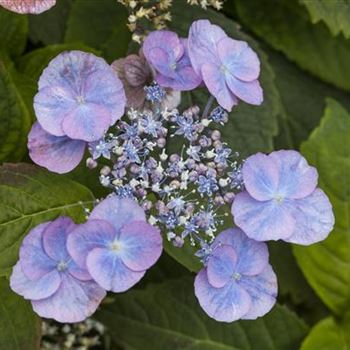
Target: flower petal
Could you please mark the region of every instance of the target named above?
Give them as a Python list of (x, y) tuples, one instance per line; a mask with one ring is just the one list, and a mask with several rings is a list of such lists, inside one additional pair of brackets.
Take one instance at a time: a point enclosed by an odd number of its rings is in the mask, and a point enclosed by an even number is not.
[(222, 30), (219, 26), (211, 24), (209, 20), (198, 20), (193, 22), (189, 30), (188, 45), (189, 56), (193, 67), (198, 76), (202, 74), (202, 66), (205, 64), (217, 65), (220, 59), (219, 60), (217, 45), (219, 41), (223, 38), (227, 37), (226, 33)]
[(68, 274), (63, 274), (60, 288), (51, 296), (45, 299), (34, 301), (32, 301), (32, 305), (35, 312), (41, 317), (54, 319), (59, 322), (64, 323), (70, 323), (79, 322), (84, 320), (95, 312), (98, 306), (107, 293), (93, 281), (81, 281), (76, 279)]
[(291, 214), (290, 209), (288, 205), (272, 200), (263, 202), (255, 200), (246, 191), (238, 194), (236, 196), (232, 206), (232, 213), (234, 217), (234, 223), (238, 226), (252, 239), (259, 241), (285, 239), (291, 236), (295, 227), (295, 221)]
[(45, 11), (46, 11), (52, 7), (56, 4), (56, 0), (0, 0), (0, 5), (9, 10), (17, 13), (24, 14), (39, 14)]
[(328, 198), (321, 189), (316, 189), (312, 194), (302, 199), (296, 200), (293, 203), (293, 209), (292, 213), (296, 223), (296, 225), (292, 235), (285, 240), (289, 242), (304, 245), (309, 245), (324, 240), (333, 229), (335, 220), (332, 209), (332, 206)]
[(208, 315), (218, 321), (227, 322), (233, 322), (243, 317), (251, 308), (251, 299), (248, 293), (240, 286), (235, 282), (228, 283), (222, 288), (214, 288), (208, 281), (206, 269), (204, 267), (197, 275), (195, 279), (195, 294), (201, 306)]
[(50, 223), (51, 222), (47, 222), (37, 226), (30, 231), (24, 239), (19, 252), (22, 269), (27, 278), (32, 280), (36, 280), (42, 277), (56, 268), (56, 262), (49, 257), (44, 250), (42, 242), (42, 238), (43, 232)]
[(221, 288), (225, 286), (232, 278), (234, 274), (237, 260), (237, 256), (234, 248), (228, 245), (222, 245), (215, 248), (215, 249), (208, 259), (207, 268), (207, 277), (209, 282), (213, 287), (217, 288)]
[(139, 206), (135, 200), (128, 198), (119, 198), (115, 195), (112, 195), (101, 202), (94, 208), (90, 215), (90, 219), (99, 219), (108, 221), (115, 227), (118, 232), (125, 224), (135, 221), (146, 221), (144, 210)]
[(75, 262), (82, 268), (86, 268), (86, 260), (88, 255), (94, 248), (99, 247), (107, 247), (114, 240), (116, 235), (116, 231), (112, 225), (108, 222), (103, 220), (95, 220), (90, 218), (87, 222), (76, 226), (75, 228), (68, 237), (67, 242), (67, 248), (69, 253)]
[(130, 269), (134, 271), (143, 271), (151, 267), (159, 258), (162, 252), (162, 239), (159, 229), (143, 221), (134, 221), (125, 225), (121, 228), (119, 240), (121, 247), (120, 256), (124, 264)]
[(256, 53), (250, 48), (246, 42), (242, 41), (235, 40), (228, 37), (221, 39), (218, 43), (218, 51), (221, 62), (229, 71), (233, 76), (241, 80), (246, 81), (251, 81), (255, 80), (259, 77), (260, 69), (260, 62), (258, 57)]
[(267, 245), (265, 243), (256, 241), (249, 238), (247, 236), (243, 231), (237, 228), (232, 228), (222, 231), (215, 239), (213, 245), (220, 245), (218, 244), (228, 245), (232, 246), (236, 253), (238, 258), (236, 264), (235, 271), (241, 274), (248, 275), (255, 275), (262, 272), (268, 264), (268, 260), (269, 256)]
[(56, 261), (66, 261), (70, 259), (70, 257), (66, 247), (67, 238), (70, 232), (75, 226), (75, 225), (72, 219), (68, 217), (61, 216), (52, 222), (47, 226), (43, 232), (42, 241), (44, 249), (47, 255), (52, 259)]
[(88, 271), (96, 282), (107, 291), (119, 292), (123, 292), (129, 289), (137, 283), (144, 275), (146, 271), (135, 272), (126, 267), (118, 254), (109, 249), (100, 248), (96, 248), (91, 252), (89, 254), (87, 260)]
[(241, 100), (245, 101), (247, 103), (254, 105), (261, 105), (263, 101), (263, 91), (258, 80), (255, 80), (247, 82), (241, 80), (236, 78), (230, 73), (226, 73), (225, 76), (227, 84), (232, 93), (236, 96)]
[(231, 92), (226, 84), (225, 80), (225, 76), (220, 70), (217, 66), (209, 64), (203, 64), (201, 71), (202, 73), (203, 80), (208, 89), (213, 96), (216, 97), (217, 101), (222, 107), (228, 111), (232, 111), (232, 107), (238, 104), (238, 100)]
[(13, 269), (12, 274), (10, 278), (10, 286), (13, 291), (22, 296), (26, 299), (35, 300), (46, 298), (50, 296), (57, 291), (61, 283), (60, 273), (56, 270), (52, 270), (38, 279), (34, 281), (28, 279), (22, 270), (21, 263), (17, 262)]
[(38, 122), (35, 122), (28, 136), (28, 144), (29, 154), (32, 160), (37, 164), (44, 167), (53, 172), (60, 173), (60, 174), (69, 172), (77, 166), (83, 158), (86, 144), (84, 141), (72, 140), (65, 136), (57, 137), (48, 133), (42, 128)]
[(34, 109), (38, 121), (44, 130), (55, 136), (64, 136), (65, 134), (62, 127), (62, 123), (67, 114), (76, 108), (76, 101), (74, 100), (73, 91), (69, 87), (57, 85), (46, 86), (37, 93), (34, 98)]
[(317, 170), (313, 167), (308, 165), (307, 161), (305, 159), (299, 152), (291, 150), (281, 150), (270, 153), (269, 157), (275, 162), (279, 170), (279, 181), (278, 192), (281, 193), (288, 198), (298, 199), (303, 198), (311, 194), (317, 186), (318, 176)]
[(263, 272), (256, 276), (242, 276), (238, 283), (247, 291), (251, 298), (252, 303), (250, 308), (248, 312), (241, 319), (255, 319), (264, 315), (270, 311), (276, 302), (277, 292), (278, 287), (277, 284), (277, 279), (272, 267), (268, 264), (263, 271)]
[(101, 139), (111, 124), (111, 120), (110, 115), (107, 109), (103, 106), (90, 103), (85, 103), (74, 109), (69, 112), (65, 117), (62, 123), (62, 127), (66, 135), (71, 138), (80, 140), (89, 141), (95, 141)]
[(276, 194), (278, 190), (279, 178), (279, 170), (277, 166), (273, 160), (268, 156), (262, 153), (258, 153), (247, 158), (247, 159), (244, 163), (242, 171), (244, 183), (246, 189), (253, 198), (263, 201), (272, 199)]

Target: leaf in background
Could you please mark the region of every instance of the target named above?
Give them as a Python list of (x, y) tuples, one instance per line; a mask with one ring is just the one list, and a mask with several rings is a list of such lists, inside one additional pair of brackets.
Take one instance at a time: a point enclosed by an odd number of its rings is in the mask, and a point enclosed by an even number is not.
[(10, 289), (8, 281), (4, 278), (0, 278), (0, 349), (17, 350), (40, 350), (41, 326), (40, 318), (35, 315), (29, 302), (16, 294)]
[(38, 167), (28, 164), (20, 163), (18, 164), (6, 164), (0, 168), (0, 275), (6, 275), (10, 272), (18, 257), (18, 250), (23, 238), (31, 228), (43, 222), (52, 220), (60, 215), (67, 215), (77, 222), (81, 222), (85, 218), (85, 214), (82, 205), (90, 206), (94, 198), (90, 191), (85, 187), (65, 177), (50, 173)]
[(270, 44), (272, 47), (285, 53), (287, 57), (305, 69), (324, 80), (346, 90), (350, 90), (350, 42), (341, 36), (333, 37), (326, 26), (322, 23), (312, 24), (307, 13), (306, 9), (295, 0), (290, 1), (278, 0), (232, 0), (232, 4), (235, 4), (237, 13), (241, 21), (250, 29), (263, 40)]
[(57, 44), (62, 42), (64, 38), (66, 28), (66, 24), (71, 4), (71, 0), (59, 0), (53, 8), (38, 15), (28, 15), (29, 21), (29, 36), (30, 40), (34, 43), (38, 43), (40, 42), (46, 45)]
[(294, 252), (299, 265), (307, 279), (316, 292), (328, 307), (337, 314), (343, 314), (350, 306), (350, 224), (349, 220), (350, 210), (350, 113), (334, 100), (328, 100), (325, 114), (320, 125), (311, 135), (308, 141), (302, 144), (301, 151), (308, 161), (318, 169), (320, 186), (328, 195), (333, 206), (336, 220), (334, 230), (325, 241), (309, 246), (294, 246)]
[(269, 62), (273, 69), (275, 74), (275, 83), (278, 89), (280, 95), (283, 111), (282, 115), (285, 119), (290, 137), (290, 143), (288, 146), (288, 136), (281, 133), (282, 127), (280, 129), (280, 133), (275, 142), (276, 148), (299, 148), (300, 144), (307, 139), (311, 132), (318, 124), (323, 115), (327, 97), (335, 98), (346, 106), (350, 108), (350, 98), (348, 94), (334, 87), (315, 78), (299, 68), (294, 64), (277, 52), (263, 47), (269, 58)]
[(337, 321), (331, 317), (329, 317), (321, 321), (312, 328), (311, 331), (304, 341), (301, 347), (301, 350), (346, 350), (350, 348), (350, 321), (348, 317), (343, 320)]
[(13, 67), (12, 63), (7, 59), (5, 59), (0, 56), (0, 121), (1, 125), (0, 132), (0, 162), (9, 161), (17, 161), (21, 160), (27, 149), (27, 135), (31, 127), (32, 117), (30, 111), (27, 106), (25, 101), (25, 97), (19, 89), (18, 80), (18, 76)]
[(299, 0), (302, 5), (306, 6), (311, 18), (312, 22), (316, 23), (320, 21), (323, 21), (331, 31), (332, 35), (336, 36), (340, 33), (343, 33), (346, 38), (350, 38), (350, 4), (349, 0), (338, 0), (334, 1), (324, 0)]
[(304, 323), (286, 308), (278, 305), (265, 317), (252, 321), (240, 321), (229, 324), (221, 323), (209, 318), (201, 309), (194, 295), (193, 278), (184, 278), (165, 282), (164, 284), (150, 285), (145, 290), (135, 290), (123, 295), (116, 295), (113, 303), (101, 307), (95, 317), (106, 326), (114, 339), (124, 345), (126, 350), (132, 349), (155, 350), (169, 349), (174, 350), (241, 350), (250, 349), (269, 350), (274, 349), (295, 350), (305, 335), (307, 329)]
[(114, 0), (102, 0), (96, 1), (76, 0), (72, 5), (67, 24), (67, 29), (65, 37), (65, 42), (82, 42), (103, 52), (103, 56), (110, 62), (126, 54), (130, 38), (130, 33), (127, 27), (127, 18), (128, 16), (126, 8)]
[(24, 51), (26, 43), (28, 30), (28, 20), (26, 16), (21, 15), (11, 12), (0, 7), (0, 50), (5, 52), (11, 56), (18, 56)]
[[(205, 18), (219, 25), (233, 38), (247, 41), (252, 48), (257, 52), (261, 61), (261, 74), (260, 79), (264, 92), (264, 103), (260, 106), (255, 106), (249, 105), (241, 101), (238, 107), (235, 107), (230, 115), (230, 121), (221, 130), (223, 135), (223, 139), (231, 146), (233, 150), (241, 153), (242, 157), (250, 155), (258, 151), (270, 152), (273, 148), (273, 138), (277, 133), (277, 116), (280, 106), (279, 96), (274, 83), (274, 74), (268, 62), (265, 54), (259, 47), (256, 41), (241, 31), (239, 25), (225, 16), (214, 11), (201, 9), (198, 7), (187, 5), (181, 1), (177, 1), (174, 5), (172, 11), (172, 19), (171, 27), (183, 36), (187, 36), (190, 25), (193, 21), (201, 18)], [(205, 93), (201, 92), (192, 94), (193, 102), (203, 107), (208, 97)]]

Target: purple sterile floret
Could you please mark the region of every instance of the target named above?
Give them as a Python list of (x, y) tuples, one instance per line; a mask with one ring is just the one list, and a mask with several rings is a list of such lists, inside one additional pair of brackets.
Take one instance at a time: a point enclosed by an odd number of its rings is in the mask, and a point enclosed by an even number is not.
[(30, 231), (23, 241), (20, 251), (20, 258), (13, 270), (10, 280), (11, 289), (31, 301), (34, 311), (42, 317), (55, 319), (60, 322), (80, 322), (94, 313), (106, 293), (92, 278), (86, 269), (80, 267), (73, 261), (66, 248), (66, 242), (75, 226), (74, 222), (69, 217), (61, 217), (53, 221), (41, 224)]
[(228, 111), (241, 100), (254, 105), (260, 105), (263, 101), (263, 92), (258, 80), (260, 72), (260, 62), (258, 57), (254, 51), (250, 48), (246, 42), (232, 39), (219, 27), (210, 23), (208, 20), (197, 20), (191, 26), (188, 41), (188, 46), (189, 56), (193, 67), (196, 73), (201, 76), (210, 93), (215, 96), (219, 104)]
[(56, 0), (0, 0), (0, 6), (2, 6), (7, 9), (14, 12), (22, 14), (39, 14), (48, 10), (56, 4)]
[(188, 54), (187, 45), (187, 39), (179, 38), (177, 34), (173, 32), (164, 30), (158, 30), (150, 33), (145, 40), (143, 46), (143, 52), (148, 62), (153, 66), (157, 73), (156, 80), (160, 86), (171, 88), (178, 91), (191, 90), (199, 86), (202, 80), (200, 76), (196, 74), (192, 67)]
[(123, 198), (113, 195), (103, 201), (93, 210), (89, 219), (86, 223), (75, 227), (74, 234), (69, 237), (67, 247), (74, 260), (82, 269), (86, 268), (97, 283), (106, 290), (117, 292), (122, 292), (127, 290), (137, 283), (144, 275), (146, 271), (158, 260), (162, 251), (162, 240), (159, 229), (147, 223), (143, 209), (132, 198)]
[(56, 136), (67, 136), (72, 139), (88, 141), (95, 141), (101, 138), (108, 129), (112, 125), (123, 115), (126, 102), (123, 86), (116, 73), (103, 59), (92, 54), (79, 51), (68, 51), (60, 54), (52, 60), (41, 76), (38, 84), (39, 90), (34, 99), (34, 108), (38, 121), (45, 131)]
[(334, 220), (331, 203), (323, 191), (316, 187), (318, 179), (317, 169), (309, 165), (299, 152), (288, 150), (274, 151), (268, 155), (258, 153), (248, 158), (243, 166), (242, 172), (244, 184), (246, 191), (240, 193), (236, 196), (232, 206), (232, 212), (235, 224), (241, 228), (250, 238), (261, 241), (281, 239), (290, 242), (305, 245), (309, 245), (322, 240), (326, 238), (333, 228)]
[(227, 322), (231, 322), (241, 319), (255, 319), (264, 315), (271, 310), (276, 301), (277, 291), (277, 282), (276, 277), (268, 261), (268, 252), (266, 244), (249, 239), (240, 229), (233, 228), (221, 232), (215, 239), (210, 250), (210, 254), (206, 259), (206, 266), (197, 275), (195, 281), (195, 293), (201, 306), (208, 315), (218, 321)]
[(60, 173), (66, 173), (74, 169), (79, 164), (83, 157), (86, 145), (86, 142), (79, 140), (73, 140), (66, 136), (55, 136), (48, 133), (42, 128), (38, 122), (35, 122), (28, 136), (28, 144), (29, 154), (32, 160), (37, 164), (44, 167), (53, 172)]

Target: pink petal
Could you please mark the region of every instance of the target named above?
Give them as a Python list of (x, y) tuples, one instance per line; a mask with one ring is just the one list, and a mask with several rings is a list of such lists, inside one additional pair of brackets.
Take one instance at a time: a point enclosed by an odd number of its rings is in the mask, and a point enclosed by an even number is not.
[(24, 14), (39, 14), (45, 11), (46, 11), (52, 7), (56, 4), (56, 0), (0, 0), (0, 5), (9, 10), (17, 13)]

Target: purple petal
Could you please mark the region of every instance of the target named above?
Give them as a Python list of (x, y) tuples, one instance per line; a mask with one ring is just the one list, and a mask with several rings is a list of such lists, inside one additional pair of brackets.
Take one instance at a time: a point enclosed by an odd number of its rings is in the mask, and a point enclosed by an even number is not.
[(121, 246), (120, 256), (124, 264), (130, 269), (134, 271), (143, 271), (151, 267), (159, 258), (162, 252), (162, 238), (159, 229), (143, 221), (134, 221), (125, 225), (121, 229), (118, 241)]
[(87, 281), (92, 280), (92, 278), (86, 268), (82, 268), (78, 265), (71, 259), (69, 262), (67, 272), (77, 279), (83, 281)]
[(213, 96), (216, 97), (217, 101), (222, 107), (228, 111), (231, 111), (233, 106), (237, 105), (238, 101), (236, 97), (231, 93), (227, 85), (225, 80), (225, 76), (220, 70), (217, 66), (209, 64), (203, 64), (201, 71), (202, 73), (203, 80), (208, 89)]
[(263, 100), (263, 91), (258, 80), (251, 81), (247, 82), (235, 78), (232, 74), (228, 73), (225, 75), (227, 84), (232, 93), (236, 96), (241, 100), (245, 101), (247, 103), (254, 105), (258, 105), (262, 104)]
[(56, 0), (0, 0), (0, 5), (9, 10), (17, 13), (24, 14), (39, 14), (45, 11), (46, 11), (52, 7), (56, 4)]
[(297, 244), (308, 245), (324, 240), (333, 229), (335, 219), (332, 210), (332, 206), (328, 198), (321, 189), (316, 189), (312, 194), (302, 199), (296, 200), (292, 203), (293, 207), (292, 213), (296, 223), (296, 225), (292, 235), (286, 239), (286, 241)]
[(228, 283), (222, 288), (215, 288), (208, 282), (206, 269), (202, 269), (197, 275), (195, 279), (195, 294), (201, 306), (208, 315), (218, 321), (227, 322), (233, 322), (243, 317), (251, 309), (251, 299), (248, 293), (240, 286), (234, 282)]
[(308, 164), (304, 157), (303, 158), (299, 152), (291, 150), (283, 150), (279, 151), (273, 152), (268, 157), (273, 160), (279, 169), (279, 193), (283, 193), (286, 198), (300, 199), (309, 195), (316, 189), (318, 178), (318, 174), (316, 169)]
[(68, 323), (79, 322), (84, 320), (95, 312), (98, 306), (107, 293), (93, 281), (81, 281), (76, 279), (68, 274), (63, 274), (60, 288), (51, 296), (45, 299), (34, 301), (32, 301), (32, 305), (35, 312), (41, 317), (54, 319), (59, 322), (64, 323)]
[(236, 253), (238, 258), (236, 264), (235, 271), (241, 274), (248, 275), (255, 275), (260, 273), (264, 270), (268, 263), (269, 254), (268, 249), (266, 244), (262, 242), (258, 242), (247, 237), (247, 235), (241, 230), (237, 228), (233, 228), (222, 231), (215, 239), (213, 245), (220, 245), (218, 244), (228, 245), (232, 246)]
[(61, 278), (59, 273), (57, 270), (53, 270), (44, 275), (38, 279), (34, 281), (28, 279), (22, 270), (21, 263), (17, 262), (13, 269), (12, 274), (10, 278), (10, 286), (13, 291), (22, 296), (26, 299), (35, 300), (46, 298), (50, 296), (57, 291), (61, 283)]
[(202, 73), (202, 66), (205, 64), (213, 65), (217, 65), (219, 60), (217, 45), (220, 39), (227, 37), (226, 33), (217, 25), (213, 25), (207, 20), (198, 20), (193, 22), (190, 28), (188, 42), (188, 47), (189, 55), (193, 68), (199, 77)]
[(42, 236), (43, 232), (48, 226), (51, 222), (47, 222), (39, 225), (32, 229), (23, 240), (19, 255), (20, 255), (20, 261), (23, 271), (27, 278), (32, 280), (36, 280), (42, 277), (50, 272), (56, 268), (56, 262), (49, 257), (44, 250), (42, 242)]
[(88, 255), (94, 248), (99, 247), (107, 247), (115, 239), (116, 233), (115, 229), (109, 222), (102, 220), (94, 220), (90, 218), (86, 223), (78, 225), (75, 228), (68, 237), (67, 242), (67, 248), (69, 253), (75, 262), (82, 268), (86, 268), (86, 260)]
[(259, 241), (285, 239), (291, 236), (295, 227), (295, 221), (291, 214), (290, 209), (286, 204), (272, 200), (263, 202), (255, 200), (246, 191), (238, 194), (236, 196), (232, 206), (232, 213), (234, 217), (234, 223), (238, 226), (252, 239)]
[(95, 207), (91, 213), (90, 219), (99, 219), (108, 221), (115, 227), (118, 232), (125, 224), (135, 221), (146, 221), (144, 210), (139, 206), (135, 200), (128, 198), (119, 198), (115, 195), (112, 195), (101, 202)]
[(263, 271), (263, 272), (256, 276), (242, 276), (238, 283), (247, 291), (250, 296), (252, 303), (250, 308), (248, 312), (241, 319), (255, 319), (264, 315), (270, 311), (276, 302), (277, 292), (278, 288), (277, 283), (277, 278), (270, 265), (267, 265)]
[(237, 256), (235, 251), (232, 246), (226, 245), (221, 245), (223, 246), (218, 246), (210, 256), (208, 260), (207, 269), (207, 277), (209, 282), (213, 287), (217, 288), (221, 288), (225, 286), (232, 278), (234, 274), (237, 260)]
[(268, 156), (261, 153), (257, 153), (257, 154), (250, 156), (244, 163), (242, 171), (244, 183), (246, 189), (253, 198), (263, 201), (271, 199), (276, 195), (278, 191), (279, 177), (279, 170), (277, 166), (273, 160)]
[(242, 41), (238, 41), (227, 37), (220, 40), (218, 44), (218, 53), (222, 63), (229, 71), (233, 76), (241, 80), (246, 81), (251, 81), (255, 80), (259, 77), (260, 71), (260, 62), (258, 57), (256, 53), (248, 46), (246, 42)]
[(119, 292), (123, 292), (129, 289), (137, 283), (144, 275), (145, 271), (136, 272), (131, 270), (126, 266), (125, 266), (117, 252), (110, 249), (96, 248), (91, 252), (89, 254), (87, 260), (88, 271), (96, 282), (107, 291)]
[(107, 109), (103, 106), (90, 103), (85, 103), (70, 111), (65, 117), (62, 123), (62, 127), (66, 135), (71, 138), (80, 140), (89, 141), (95, 141), (101, 139), (112, 123), (110, 115)]
[(70, 259), (69, 253), (66, 248), (66, 244), (69, 233), (75, 226), (74, 222), (68, 217), (64, 217), (62, 216), (53, 221), (47, 226), (43, 232), (42, 239), (43, 246), (46, 254), (52, 259), (56, 261), (66, 261)]
[(70, 87), (55, 85), (53, 86), (46, 86), (37, 93), (34, 98), (34, 108), (37, 119), (45, 131), (55, 136), (64, 136), (65, 134), (62, 127), (62, 123), (67, 114), (76, 108), (76, 102), (74, 99), (73, 92)]
[(42, 128), (38, 122), (35, 122), (28, 136), (28, 144), (29, 154), (32, 160), (37, 164), (44, 167), (53, 172), (60, 173), (60, 174), (69, 172), (77, 166), (83, 158), (86, 144), (85, 142), (77, 140), (72, 140), (65, 136), (60, 137), (54, 136), (48, 133)]

